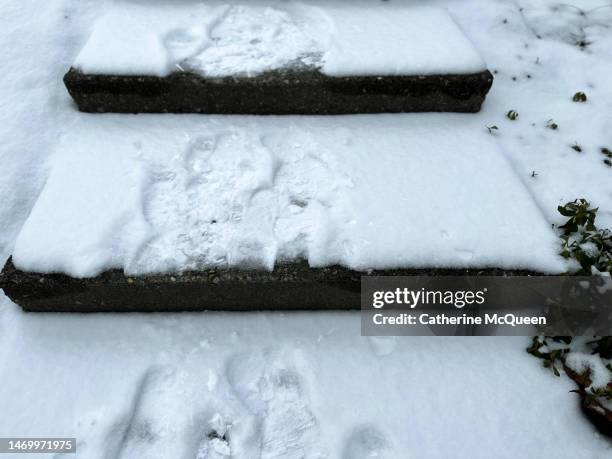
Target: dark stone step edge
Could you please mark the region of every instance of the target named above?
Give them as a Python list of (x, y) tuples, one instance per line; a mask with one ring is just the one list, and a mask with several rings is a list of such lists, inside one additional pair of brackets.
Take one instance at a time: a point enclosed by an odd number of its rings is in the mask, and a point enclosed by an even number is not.
[(479, 111), (493, 81), (493, 75), (487, 70), (473, 74), (410, 76), (362, 76), (330, 77), (314, 69), (287, 69), (271, 71), (255, 76), (234, 76), (218, 78), (203, 77), (192, 72), (175, 72), (166, 77), (85, 74), (71, 67), (64, 77), (65, 86), (81, 111), (99, 113), (109, 112), (122, 113), (190, 113), (275, 115), (298, 114), (336, 114), (426, 112), (460, 112), (469, 113)]
[(403, 269), (360, 272), (337, 266), (322, 268), (310, 268), (306, 262), (278, 265), (273, 272), (231, 269), (214, 269), (171, 275), (156, 275), (137, 277), (125, 276), (121, 270), (111, 270), (92, 278), (79, 279), (61, 274), (40, 274), (18, 270), (9, 258), (0, 275), (0, 287), (11, 300), (27, 311), (50, 312), (165, 312), (215, 310), (222, 311), (297, 310), (349, 310), (360, 309), (361, 276), (366, 275), (403, 276), (542, 275), (531, 271), (489, 268), (483, 269)]

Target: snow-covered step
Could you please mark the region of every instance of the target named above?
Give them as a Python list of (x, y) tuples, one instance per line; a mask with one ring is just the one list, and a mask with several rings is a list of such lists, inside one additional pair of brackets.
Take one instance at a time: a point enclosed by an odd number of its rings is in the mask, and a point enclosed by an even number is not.
[(175, 3), (143, 3), (121, 2), (113, 6), (95, 25), (92, 34), (63, 80), (80, 110), (88, 112), (152, 113), (189, 112), (232, 114), (328, 114), (432, 111), (477, 112), (494, 80), (476, 49), (444, 9), (431, 7), (399, 5), (389, 2), (347, 5), (277, 1), (237, 4), (226, 2)]
[[(311, 268), (342, 266), (354, 271), (402, 269), (520, 269), (548, 273), (565, 271), (557, 236), (493, 139), (474, 118), (456, 114), (372, 115), (334, 117), (234, 117), (186, 115), (83, 115), (76, 120), (52, 157), (49, 177), (16, 242), (13, 253), (14, 265), (24, 273), (63, 273), (74, 279), (93, 278), (114, 268), (138, 280), (159, 272), (175, 278), (183, 272), (208, 272), (211, 268), (267, 271), (305, 259)], [(60, 293), (75, 290), (80, 284), (67, 280), (50, 285)], [(152, 281), (151, 295), (161, 292)], [(111, 298), (113, 289), (102, 290)], [(311, 282), (313, 291), (321, 286)]]

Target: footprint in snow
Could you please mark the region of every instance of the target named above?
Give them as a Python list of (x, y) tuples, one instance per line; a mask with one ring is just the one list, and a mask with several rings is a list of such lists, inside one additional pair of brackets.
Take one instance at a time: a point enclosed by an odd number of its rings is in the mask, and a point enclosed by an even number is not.
[(208, 422), (209, 429), (204, 439), (200, 442), (195, 459), (222, 459), (231, 457), (231, 451), (229, 439), (229, 431), (230, 425), (226, 422), (220, 414), (216, 413)]
[(177, 65), (185, 65), (185, 61), (203, 51), (210, 41), (207, 35), (205, 27), (199, 26), (194, 27), (178, 28), (170, 31), (165, 37), (163, 41), (165, 47), (168, 53), (171, 62)]
[(343, 455), (343, 459), (368, 459), (372, 458), (383, 459), (397, 459), (397, 456), (386, 437), (376, 428), (372, 426), (362, 426), (354, 430), (349, 437), (345, 446)]
[(265, 459), (279, 458), (288, 459), (309, 459), (327, 457), (319, 444), (320, 434), (318, 423), (310, 408), (300, 375), (274, 351), (265, 351), (238, 355), (230, 360), (227, 367), (227, 378), (234, 392), (254, 417), (253, 442), (260, 450), (260, 458)]
[(198, 414), (194, 412), (193, 397), (186, 389), (183, 376), (170, 366), (148, 368), (138, 385), (134, 398), (126, 415), (113, 426), (107, 438), (106, 444), (108, 445), (105, 458), (130, 459), (137, 458), (158, 459), (194, 457), (194, 450), (201, 436), (203, 422), (200, 422)]

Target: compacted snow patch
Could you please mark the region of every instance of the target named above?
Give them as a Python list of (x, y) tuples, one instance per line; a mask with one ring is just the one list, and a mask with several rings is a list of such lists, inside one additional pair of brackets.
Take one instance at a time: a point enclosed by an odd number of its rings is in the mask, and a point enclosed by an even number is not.
[(412, 75), (470, 73), (483, 71), (485, 66), (477, 51), (445, 11), (440, 8), (399, 6), (382, 3), (367, 5), (368, 13), (363, 15), (363, 5), (287, 2), (241, 3), (225, 2), (166, 4), (119, 2), (96, 24), (91, 37), (75, 60), (74, 67), (89, 74), (148, 75), (164, 76), (174, 71), (192, 70), (205, 76), (252, 75), (271, 70), (297, 66), (319, 68), (326, 74), (334, 76), (351, 75)]
[(320, 61), (326, 38), (329, 34), (329, 18), (318, 9), (298, 4), (287, 3), (281, 7), (257, 7), (246, 5), (232, 5), (227, 7), (221, 17), (217, 18), (209, 36), (209, 43), (188, 58), (180, 60), (174, 59), (179, 68), (210, 76), (222, 76), (238, 74), (246, 74), (251, 75), (292, 65), (297, 66), (314, 66)]
[(468, 116), (424, 115), (335, 117), (333, 126), (323, 117), (250, 118), (155, 115), (126, 117), (118, 115), (84, 116), (60, 144), (46, 186), (15, 244), (14, 260), (17, 267), (34, 271), (61, 271), (77, 276), (91, 276), (110, 268), (122, 268), (132, 275), (214, 267), (251, 267), (272, 269), (277, 262), (306, 258), (312, 267), (340, 264), (357, 269), (409, 267), (479, 267), (524, 268), (552, 272), (564, 270), (556, 236), (494, 142)]

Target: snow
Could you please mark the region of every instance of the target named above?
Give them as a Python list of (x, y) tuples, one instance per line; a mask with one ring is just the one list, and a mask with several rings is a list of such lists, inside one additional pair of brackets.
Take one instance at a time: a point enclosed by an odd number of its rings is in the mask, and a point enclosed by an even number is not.
[[(66, 108), (69, 104), (65, 96), (61, 79), (74, 54), (78, 52), (79, 30), (88, 26), (87, 14), (82, 10), (87, 2), (72, 7), (80, 16), (79, 24), (74, 24), (63, 16), (63, 6), (54, 6), (39, 2), (9, 2), (4, 5), (0, 21), (2, 49), (0, 80), (0, 140), (0, 195), (2, 202), (0, 206), (0, 258), (5, 258), (9, 254), (17, 235), (44, 183), (46, 174), (46, 162), (58, 133), (57, 127), (69, 112)], [(90, 13), (94, 13), (96, 8), (91, 8)], [(32, 15), (34, 9), (38, 12)]]
[[(0, 293), (0, 431), (2, 435), (77, 436), (80, 458), (117, 457), (205, 457), (205, 451), (215, 451), (218, 459), (229, 448), (235, 458), (259, 457), (265, 444), (267, 457), (282, 456), (289, 446), (305, 442), (307, 451), (328, 453), (328, 457), (364, 458), (375, 453), (387, 458), (428, 457), (486, 458), (547, 457), (589, 459), (610, 458), (610, 446), (582, 416), (569, 378), (556, 378), (523, 350), (530, 344), (526, 338), (361, 337), (358, 313), (102, 315), (25, 314)], [(610, 11), (598, 0), (580, 1), (586, 16), (554, 1), (441, 0), (426, 2), (447, 8), (498, 75), (482, 112), (475, 115), (403, 115), (383, 117), (395, 139), (400, 126), (419, 122), (429, 138), (442, 137), (440, 123), (463, 123), (475, 148), (482, 142), (505, 173), (512, 172), (528, 193), (520, 193), (509, 210), (538, 207), (549, 224), (562, 222), (555, 206), (583, 196), (599, 207), (599, 226), (612, 226), (612, 170), (602, 163), (601, 146), (611, 148), (610, 119), (612, 96), (610, 89)], [(93, 23), (109, 8), (108, 1), (12, 1), (4, 6), (0, 30), (3, 70), (0, 74), (0, 166), (0, 250), (2, 261), (13, 251), (14, 242), (44, 185), (63, 163), (74, 128), (95, 117), (76, 112), (60, 80), (91, 33)], [(339, 127), (354, 135), (347, 118), (284, 120), (272, 119), (185, 116), (159, 122), (161, 127), (184, 120), (188, 130), (204, 124), (217, 133), (224, 123), (244, 136), (257, 134), (247, 126), (277, 130), (277, 138), (296, 139), (301, 129), (284, 138), (282, 130), (293, 124), (331, 131)], [(107, 123), (110, 132), (133, 130), (146, 146), (148, 134), (138, 131), (151, 117), (97, 117), (83, 135), (97, 134), (93, 147), (111, 135), (95, 128), (94, 123)], [(80, 175), (91, 178), (93, 167), (113, 167), (96, 148), (75, 159), (70, 184)], [(86, 209), (92, 219), (107, 209), (96, 203), (78, 208), (75, 218)], [(575, 46), (569, 33), (584, 33), (590, 44), (584, 51)], [(121, 190), (132, 180), (144, 185), (132, 171), (116, 178)], [(575, 91), (586, 91), (588, 102), (581, 105), (570, 101)], [(125, 167), (143, 165), (131, 154), (121, 159)], [(403, 156), (394, 157), (394, 168), (410, 169)], [(521, 114), (514, 123), (504, 116), (512, 108)], [(556, 132), (545, 127), (551, 117), (560, 125)], [(155, 209), (165, 194), (160, 190), (150, 204)], [(576, 141), (584, 147), (580, 155), (569, 147)], [(43, 237), (55, 237), (59, 229), (51, 226)], [(174, 142), (180, 159), (185, 141)], [(500, 129), (490, 137), (485, 127), (494, 125)], [(229, 445), (221, 438), (230, 423)], [(300, 171), (308, 185), (311, 168)], [(115, 182), (101, 188), (109, 197)], [(477, 226), (472, 225), (474, 239), (481, 235)], [(498, 148), (509, 163), (499, 161)], [(150, 172), (136, 169), (145, 180)], [(343, 136), (331, 134), (326, 143)], [(496, 191), (508, 186), (500, 180)], [(124, 204), (113, 200), (106, 207)], [(531, 238), (528, 229), (520, 237)]]
[(612, 380), (611, 371), (606, 368), (605, 364), (598, 355), (587, 354), (582, 352), (571, 352), (566, 355), (565, 362), (566, 366), (579, 374), (583, 374), (588, 372), (591, 383), (591, 387), (595, 389), (606, 388), (611, 381)]
[(147, 75), (164, 76), (178, 70), (190, 70), (207, 76), (218, 77), (240, 74), (253, 75), (267, 71), (296, 66), (315, 67), (330, 76), (361, 75), (415, 75), (461, 73), (476, 73), (485, 69), (485, 65), (477, 51), (445, 11), (441, 8), (405, 6), (392, 3), (369, 4), (369, 15), (363, 15), (360, 5), (272, 1), (267, 2), (245, 3), (219, 2), (175, 4), (119, 2), (96, 23), (92, 35), (74, 62), (74, 67), (86, 73), (95, 74)]
[[(542, 210), (553, 223), (561, 220), (556, 207), (583, 196), (600, 209), (597, 220), (599, 227), (612, 227), (612, 169), (604, 164), (601, 149), (612, 144), (611, 126), (612, 90), (610, 79), (612, 35), (609, 24), (612, 17), (612, 8), (607, 8), (595, 0), (580, 2), (581, 7), (588, 12), (585, 17), (573, 7), (549, 0), (536, 2), (498, 2), (495, 7), (486, 7), (487, 2), (462, 2), (461, 7), (449, 7), (460, 24), (473, 22), (478, 17), (478, 26), (471, 27), (469, 35), (481, 51), (490, 68), (497, 71), (492, 89), (479, 116), (486, 126), (498, 125), (499, 130), (495, 137), (513, 164), (517, 173), (525, 182)], [(584, 50), (558, 37), (558, 29), (572, 30), (576, 22), (592, 24), (586, 28), (586, 41), (593, 43)], [(574, 103), (571, 98), (577, 91), (584, 91), (588, 97), (587, 103)], [(519, 121), (510, 121), (504, 115), (512, 108), (520, 113)], [(559, 125), (556, 131), (545, 126), (551, 118)], [(581, 154), (570, 147), (577, 142), (582, 148)]]
[[(133, 159), (119, 153), (106, 137), (99, 135), (83, 138), (91, 143), (102, 146), (97, 156), (93, 151), (83, 151), (69, 157), (56, 155), (53, 162), (59, 167), (52, 166), (46, 184), (27, 221), (17, 239), (13, 253), (19, 258), (19, 246), (26, 247), (27, 252), (33, 256), (32, 249), (45, 253), (44, 258), (45, 270), (71, 272), (76, 276), (86, 276), (101, 267), (116, 265), (126, 258), (133, 257), (145, 240), (147, 225), (142, 216), (141, 202), (135, 179), (142, 173)], [(23, 266), (35, 267), (36, 263), (28, 262), (27, 257)], [(64, 261), (67, 253), (74, 257), (69, 261)], [(73, 185), (65, 187), (67, 180)], [(30, 240), (37, 241), (30, 247)]]
[[(268, 6), (234, 5), (226, 7), (214, 21), (215, 25), (211, 30), (206, 44), (201, 44), (196, 51), (172, 56), (170, 71), (176, 70), (176, 66), (181, 69), (189, 70), (209, 76), (224, 76), (238, 74), (254, 75), (262, 72), (294, 65), (310, 66), (315, 65), (320, 60), (325, 39), (329, 35), (330, 19), (317, 9), (310, 6), (290, 3), (282, 3), (272, 7)], [(174, 33), (181, 34), (184, 29), (178, 26)], [(189, 46), (196, 41), (188, 39)]]
[(567, 378), (556, 378), (525, 350), (530, 339), (513, 337), (476, 338), (408, 337), (386, 338), (395, 344), (391, 353), (381, 356), (369, 338), (359, 336), (360, 316), (352, 313), (226, 314), (24, 315), (2, 298), (0, 346), (0, 371), (3, 376), (0, 395), (4, 416), (0, 416), (0, 429), (3, 433), (77, 436), (78, 458), (196, 458), (220, 458), (228, 448), (235, 458), (343, 458), (362, 459), (376, 456), (389, 459), (458, 457), (475, 458), (556, 457), (578, 459), (603, 459), (610, 456), (610, 446), (581, 415), (575, 394), (567, 393), (576, 386)]
[(451, 114), (415, 114), (400, 116), (350, 116), (334, 118), (333, 126), (323, 117), (238, 117), (85, 115), (75, 123), (57, 148), (46, 185), (16, 241), (13, 256), (16, 267), (37, 272), (65, 272), (77, 277), (94, 276), (109, 268), (121, 268), (133, 275), (157, 272), (172, 272), (216, 266), (250, 266), (272, 270), (276, 262), (305, 257), (311, 266), (342, 265), (357, 269), (408, 267), (483, 267), (524, 268), (557, 273), (567, 268), (558, 253), (558, 238), (492, 138), (473, 117)]
[(326, 11), (332, 19), (334, 27), (331, 43), (323, 58), (323, 73), (335, 76), (362, 75), (420, 75), (443, 74), (465, 74), (481, 72), (486, 69), (486, 65), (477, 50), (444, 9), (411, 5), (382, 2), (365, 16), (359, 4), (347, 9), (345, 4), (337, 4)]

